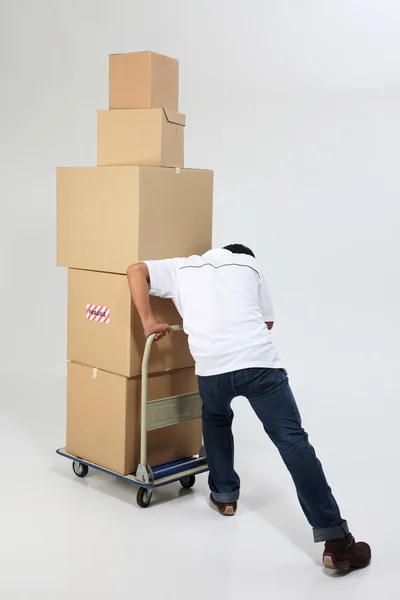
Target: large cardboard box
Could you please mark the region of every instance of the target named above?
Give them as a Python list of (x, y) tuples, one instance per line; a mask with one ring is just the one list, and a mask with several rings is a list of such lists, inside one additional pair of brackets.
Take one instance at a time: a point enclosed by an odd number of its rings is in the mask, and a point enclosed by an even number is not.
[(120, 165), (138, 165), (176, 167), (184, 168), (184, 136), (185, 116), (167, 109), (133, 109), (131, 110), (104, 110), (98, 111), (98, 129), (97, 164), (101, 166)]
[[(73, 361), (129, 377), (140, 375), (145, 339), (140, 319), (131, 299), (126, 275), (69, 269), (68, 274), (68, 316), (67, 359)], [(150, 356), (149, 371), (151, 373), (192, 366), (194, 362), (189, 351), (187, 337), (183, 332), (174, 332), (172, 338), (168, 336), (153, 345)], [(172, 301), (167, 299), (152, 298), (151, 301), (156, 317), (173, 325), (181, 325), (181, 318)]]
[(179, 62), (166, 56), (151, 52), (136, 52), (138, 53), (115, 54), (109, 56), (109, 109), (146, 108), (168, 108), (178, 112), (179, 80)]
[(203, 253), (211, 248), (212, 236), (213, 171), (156, 167), (114, 166), (116, 167), (61, 168), (57, 169), (57, 265), (115, 273), (125, 273), (130, 264), (147, 259), (159, 259)]
[[(140, 459), (140, 378), (130, 379), (114, 374), (73, 363), (68, 363), (67, 380), (67, 452), (123, 475), (135, 472)], [(202, 437), (200, 419), (151, 431), (148, 435), (148, 463), (153, 466), (195, 455), (200, 451)], [(193, 368), (189, 368), (149, 377), (148, 394), (149, 401), (180, 394), (197, 392), (197, 383)]]

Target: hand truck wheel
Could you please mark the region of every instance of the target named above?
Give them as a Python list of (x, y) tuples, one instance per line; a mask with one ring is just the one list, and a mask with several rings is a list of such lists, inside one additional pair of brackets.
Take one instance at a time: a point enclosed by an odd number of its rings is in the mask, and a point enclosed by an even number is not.
[(87, 465), (77, 462), (78, 461), (73, 461), (72, 467), (74, 472), (77, 477), (83, 478), (87, 475), (89, 471), (89, 467)]
[(139, 507), (143, 508), (147, 508), (149, 505), (151, 501), (152, 497), (152, 492), (150, 489), (144, 488), (139, 488), (137, 495), (137, 503)]
[(180, 483), (183, 488), (188, 489), (192, 488), (195, 485), (196, 479), (195, 475), (191, 475), (180, 479)]

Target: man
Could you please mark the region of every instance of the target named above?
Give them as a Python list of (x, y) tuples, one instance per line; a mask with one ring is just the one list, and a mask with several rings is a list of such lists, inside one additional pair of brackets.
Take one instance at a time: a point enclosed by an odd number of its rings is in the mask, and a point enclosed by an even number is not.
[(261, 421), (266, 432), (279, 451), (293, 479), (302, 509), (313, 530), (315, 542), (326, 542), (323, 560), (325, 567), (340, 570), (367, 566), (371, 558), (371, 548), (364, 542), (356, 543), (341, 515), (319, 462), (302, 426), (300, 415), (288, 382), (288, 378), (270, 335), (274, 320), (273, 310), (266, 281), (252, 251), (243, 245), (233, 244), (222, 249), (212, 250), (202, 256), (143, 262), (129, 267), (127, 274), (132, 297), (142, 321), (146, 337), (154, 333), (157, 340), (172, 332), (170, 325), (156, 320), (151, 308), (149, 294), (173, 300), (183, 319), (184, 329), (188, 336), (190, 349), (196, 363), (200, 394), (203, 402), (203, 433), (210, 474), (211, 500), (223, 516), (232, 516), (236, 513), (241, 481), (234, 469), (234, 445), (232, 431), (233, 414), (230, 403), (236, 396), (246, 396)]

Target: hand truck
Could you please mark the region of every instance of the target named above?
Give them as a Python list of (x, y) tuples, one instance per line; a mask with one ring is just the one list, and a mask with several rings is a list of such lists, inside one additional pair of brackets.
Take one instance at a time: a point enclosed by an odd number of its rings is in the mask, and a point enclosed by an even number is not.
[[(189, 489), (195, 484), (196, 475), (208, 471), (206, 452), (203, 446), (200, 450), (198, 457), (190, 457), (151, 468), (147, 461), (147, 433), (153, 430), (196, 419), (201, 417), (202, 402), (198, 392), (179, 395), (148, 402), (148, 366), (151, 350), (156, 334), (152, 334), (146, 342), (142, 363), (141, 396), (141, 439), (140, 462), (135, 473), (123, 475), (68, 453), (65, 448), (57, 449), (57, 454), (73, 461), (72, 466), (75, 475), (81, 478), (86, 477), (90, 468), (113, 475), (139, 487), (137, 494), (137, 504), (142, 508), (148, 507), (152, 498), (153, 489), (175, 482), (179, 481), (183, 487)], [(174, 332), (182, 331), (181, 326), (172, 326)]]

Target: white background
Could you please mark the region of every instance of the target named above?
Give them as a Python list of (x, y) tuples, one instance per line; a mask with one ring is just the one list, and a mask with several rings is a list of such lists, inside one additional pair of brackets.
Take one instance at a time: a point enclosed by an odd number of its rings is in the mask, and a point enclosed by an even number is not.
[[(397, 504), (399, 443), (398, 439), (399, 277), (400, 4), (395, 0), (192, 0), (35, 0), (9, 0), (0, 4), (0, 261), (1, 287), (0, 438), (3, 475), (0, 508), (6, 522), (2, 535), (0, 591), (7, 600), (30, 598), (40, 590), (42, 598), (129, 598), (139, 573), (143, 574), (141, 589), (160, 572), (167, 598), (202, 597), (232, 599), (250, 593), (279, 598), (353, 598), (400, 597), (395, 548), (400, 533)], [(206, 481), (199, 482), (197, 494), (152, 507), (145, 515), (134, 508), (134, 491), (100, 476), (74, 482), (67, 463), (52, 453), (65, 439), (66, 271), (55, 267), (55, 167), (96, 164), (96, 109), (108, 107), (108, 54), (149, 49), (180, 58), (180, 110), (186, 114), (186, 166), (215, 169), (214, 246), (238, 241), (252, 246), (268, 275), (276, 309), (275, 341), (285, 361), (308, 430), (352, 530), (373, 544), (374, 562), (370, 569), (347, 578), (328, 578), (318, 564), (321, 548), (314, 546), (285, 469), (243, 400), (235, 401), (238, 465), (243, 481), (241, 513), (227, 524), (206, 507)], [(142, 553), (133, 541), (139, 535)]]

